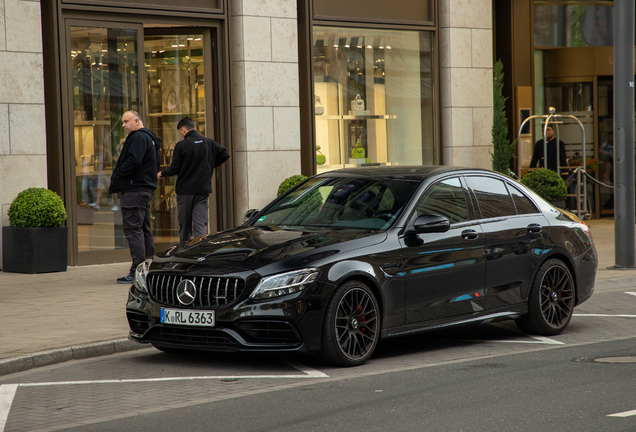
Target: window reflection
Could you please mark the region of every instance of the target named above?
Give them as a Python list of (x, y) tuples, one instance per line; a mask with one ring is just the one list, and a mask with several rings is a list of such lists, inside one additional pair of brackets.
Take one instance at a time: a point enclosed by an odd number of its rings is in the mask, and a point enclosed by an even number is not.
[(75, 167), (77, 194), (78, 247), (80, 252), (118, 249), (127, 247), (122, 231), (117, 198), (108, 194), (109, 180), (126, 135), (121, 126), (121, 117), (127, 110), (139, 110), (139, 96), (136, 30), (77, 27), (71, 27), (71, 47), (70, 51), (72, 74)]
[[(175, 144), (182, 139), (176, 128), (178, 121), (187, 116), (194, 120), (196, 130), (202, 135), (206, 135), (203, 36), (199, 34), (182, 35), (146, 35), (144, 39), (144, 49), (148, 104), (148, 127), (162, 139), (161, 167), (165, 169), (171, 162)], [(178, 243), (179, 239), (178, 215), (175, 188), (176, 177), (168, 177), (159, 181), (151, 207), (152, 226), (155, 243)]]
[(428, 32), (359, 29), (315, 26), (313, 37), (313, 55), (315, 103), (315, 122), (318, 172), (349, 166), (434, 163), (432, 44), (432, 35)]

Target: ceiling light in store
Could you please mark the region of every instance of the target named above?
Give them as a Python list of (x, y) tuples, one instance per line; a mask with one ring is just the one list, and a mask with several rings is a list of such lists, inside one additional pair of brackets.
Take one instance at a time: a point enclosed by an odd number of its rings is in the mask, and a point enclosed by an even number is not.
[(174, 48), (179, 46), (177, 44), (174, 44), (170, 45)]
[(363, 37), (358, 37), (358, 41), (357, 48), (360, 48), (361, 49), (363, 45)]
[(379, 49), (384, 49), (384, 43), (385, 41), (383, 36), (381, 39), (381, 40), (380, 44)]
[(199, 41), (202, 39), (200, 38), (195, 38), (195, 41)]

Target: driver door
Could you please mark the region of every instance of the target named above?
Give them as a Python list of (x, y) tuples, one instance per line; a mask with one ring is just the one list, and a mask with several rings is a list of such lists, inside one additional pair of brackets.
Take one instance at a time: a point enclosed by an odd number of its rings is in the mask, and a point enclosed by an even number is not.
[(405, 302), (406, 320), (408, 324), (438, 321), (460, 315), (479, 313), (484, 309), (482, 299), (485, 277), (485, 261), (484, 254), (485, 238), (479, 223), (475, 220), (471, 201), (460, 177), (450, 177), (433, 184), (424, 192), (410, 221), (422, 214), (438, 214), (449, 219), (450, 229), (443, 233), (414, 234), (405, 238), (403, 261), (405, 276)]

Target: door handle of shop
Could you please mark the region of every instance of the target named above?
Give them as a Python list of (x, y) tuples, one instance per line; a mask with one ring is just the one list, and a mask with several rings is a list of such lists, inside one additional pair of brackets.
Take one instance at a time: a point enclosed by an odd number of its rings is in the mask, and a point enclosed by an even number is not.
[(478, 232), (472, 229), (468, 229), (461, 232), (461, 237), (466, 240), (474, 240), (478, 238)]
[(534, 234), (541, 233), (542, 229), (542, 227), (540, 224), (532, 223), (534, 224), (529, 224), (527, 227), (527, 231), (532, 234)]

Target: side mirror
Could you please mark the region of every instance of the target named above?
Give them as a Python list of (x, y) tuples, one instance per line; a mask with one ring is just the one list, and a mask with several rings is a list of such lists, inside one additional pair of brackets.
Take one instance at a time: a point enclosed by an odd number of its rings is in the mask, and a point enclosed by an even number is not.
[(244, 214), (243, 219), (243, 223), (246, 223), (250, 221), (260, 210), (258, 209), (250, 209)]
[(445, 217), (434, 214), (421, 214), (415, 221), (411, 228), (407, 229), (406, 234), (435, 233), (440, 233), (448, 231), (450, 227), (450, 221)]

